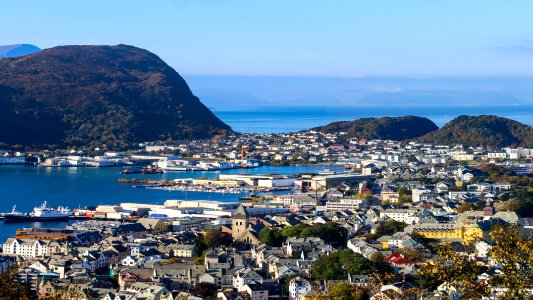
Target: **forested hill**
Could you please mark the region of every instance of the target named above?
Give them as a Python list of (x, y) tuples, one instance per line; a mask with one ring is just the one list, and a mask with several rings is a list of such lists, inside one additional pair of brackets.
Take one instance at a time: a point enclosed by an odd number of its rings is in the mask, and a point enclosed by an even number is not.
[(430, 120), (426, 118), (413, 116), (405, 116), (401, 117), (366, 118), (357, 119), (352, 121), (335, 122), (324, 126), (311, 129), (325, 133), (331, 133), (346, 132), (345, 138), (350, 138), (354, 137), (358, 138), (375, 139), (402, 140), (413, 139), (424, 135), (439, 128)]
[(155, 140), (210, 137), (231, 130), (194, 96), (182, 77), (157, 56), (145, 50), (125, 45), (112, 46), (64, 46), (47, 49), (37, 53), (14, 58), (0, 58), (0, 141), (9, 145), (18, 144), (28, 146), (51, 145), (69, 146), (106, 145), (117, 148), (123, 148), (138, 142)]
[(499, 147), (512, 146), (533, 147), (533, 127), (518, 122), (510, 119), (490, 115), (472, 116), (465, 116), (463, 115), (456, 118), (451, 121), (438, 130), (430, 133), (418, 139), (423, 142), (445, 144), (463, 144), (469, 146), (486, 146)]

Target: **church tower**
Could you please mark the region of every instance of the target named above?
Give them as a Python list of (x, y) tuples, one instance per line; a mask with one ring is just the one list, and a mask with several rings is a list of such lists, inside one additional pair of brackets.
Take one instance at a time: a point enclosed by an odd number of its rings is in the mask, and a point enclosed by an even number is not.
[(248, 213), (242, 204), (240, 204), (240, 205), (232, 214), (232, 236), (234, 240), (236, 239), (244, 233), (248, 227), (249, 223), (249, 215)]

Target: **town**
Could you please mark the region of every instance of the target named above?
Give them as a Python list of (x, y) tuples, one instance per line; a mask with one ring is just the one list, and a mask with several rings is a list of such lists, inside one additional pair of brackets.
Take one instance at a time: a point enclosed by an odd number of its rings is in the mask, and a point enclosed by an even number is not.
[[(220, 189), (261, 192), (243, 197), (238, 202), (177, 200), (170, 199), (161, 204), (122, 203), (75, 210), (74, 214), (84, 219), (69, 224), (64, 228), (21, 228), (3, 243), (0, 270), (4, 276), (12, 275), (34, 295), (44, 299), (65, 295), (78, 299), (155, 299), (253, 299), (432, 299), (533, 297), (531, 267), (533, 227), (533, 188), (532, 165), (533, 149), (517, 148), (491, 149), (458, 145), (438, 145), (396, 141), (344, 139), (344, 133), (330, 134), (312, 131), (286, 134), (241, 134), (218, 139), (160, 144), (144, 142), (136, 151), (116, 152), (101, 148), (87, 150), (43, 151), (2, 151), (0, 163), (63, 167), (150, 166), (164, 172), (225, 170), (235, 168), (256, 168), (262, 165), (284, 166), (299, 165), (343, 166), (344, 171), (328, 170), (287, 175), (271, 174), (221, 174), (215, 179), (178, 179), (163, 183), (152, 179), (150, 188), (190, 188), (216, 191)], [(525, 252), (517, 265), (509, 264), (501, 252), (505, 240), (520, 242)], [(514, 271), (524, 284), (518, 291), (510, 289), (503, 277)], [(454, 278), (451, 263), (472, 266), (468, 277)], [(442, 267), (451, 271), (442, 276), (436, 272)], [(474, 292), (485, 293), (477, 298)]]

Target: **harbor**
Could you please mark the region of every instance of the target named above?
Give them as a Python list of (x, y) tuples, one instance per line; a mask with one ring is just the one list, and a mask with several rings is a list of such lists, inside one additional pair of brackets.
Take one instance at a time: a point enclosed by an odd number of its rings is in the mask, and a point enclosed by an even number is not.
[[(169, 199), (181, 199), (189, 201), (201, 200), (227, 202), (240, 202), (242, 198), (251, 193), (236, 194), (232, 193), (216, 193), (197, 191), (171, 190), (139, 188), (133, 188), (131, 184), (121, 184), (117, 181), (125, 176), (121, 173), (123, 167), (97, 168), (39, 168), (31, 166), (17, 165), (1, 165), (0, 170), (0, 188), (2, 192), (3, 200), (0, 204), (0, 212), (10, 212), (16, 203), (17, 211), (29, 212), (38, 207), (46, 200), (51, 207), (65, 206), (74, 210), (86, 207), (95, 207), (101, 204), (111, 205), (128, 202), (156, 205), (160, 205)], [(326, 168), (338, 171), (344, 171), (341, 166), (267, 166), (254, 168), (225, 170), (219, 171), (198, 171), (166, 172), (162, 174), (146, 175), (142, 179), (169, 180), (191, 178), (200, 178), (217, 179), (221, 174), (232, 175), (275, 174), (286, 175), (310, 172), (320, 172)], [(16, 230), (24, 226), (29, 227), (63, 227), (81, 216), (70, 216), (69, 221), (51, 222), (40, 222), (12, 223), (0, 221), (0, 240), (12, 236)]]

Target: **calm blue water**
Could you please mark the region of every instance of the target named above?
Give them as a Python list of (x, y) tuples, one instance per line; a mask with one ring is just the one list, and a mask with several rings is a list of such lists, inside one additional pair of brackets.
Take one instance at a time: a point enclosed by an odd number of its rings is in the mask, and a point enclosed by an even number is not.
[(431, 119), (436, 125), (440, 127), (459, 115), (475, 115), (490, 114), (510, 118), (525, 124), (533, 125), (533, 105), (522, 105), (518, 106), (488, 106), (484, 107), (478, 106), (444, 107), (410, 107), (404, 106), (356, 107), (352, 106), (344, 107), (272, 107), (237, 110), (213, 109), (214, 113), (236, 131), (250, 133), (275, 133), (295, 131), (307, 129), (337, 121), (346, 121), (364, 117), (374, 117), (415, 115)]
[[(235, 194), (171, 191), (137, 188), (133, 188), (131, 184), (118, 184), (118, 178), (128, 178), (127, 175), (120, 174), (121, 168), (47, 168), (24, 166), (0, 166), (0, 212), (10, 211), (12, 206), (16, 204), (18, 211), (31, 211), (35, 206), (39, 206), (41, 202), (46, 200), (51, 207), (66, 206), (73, 208), (103, 204), (114, 204), (124, 202), (132, 202), (162, 204), (165, 200), (174, 199), (233, 201), (238, 201), (241, 195)], [(293, 166), (287, 167), (263, 166), (255, 169), (240, 169), (210, 172), (168, 172), (163, 174), (147, 175), (128, 175), (134, 178), (146, 178), (163, 179), (208, 177), (215, 178), (221, 173), (233, 173), (252, 174), (256, 173), (267, 174), (274, 173), (286, 175), (307, 172), (317, 172), (327, 168), (323, 166), (297, 167)], [(46, 223), (42, 224), (34, 223), (11, 223), (5, 224), (1, 221), (0, 226), (0, 241), (13, 234), (16, 229), (30, 226), (62, 227), (67, 223)], [(341, 167), (327, 167), (328, 169), (341, 170)]]

